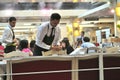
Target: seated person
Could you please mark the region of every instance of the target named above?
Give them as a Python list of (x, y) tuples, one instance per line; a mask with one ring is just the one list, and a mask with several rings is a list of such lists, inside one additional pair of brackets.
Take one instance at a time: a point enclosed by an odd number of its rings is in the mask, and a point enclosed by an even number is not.
[(0, 41), (0, 54), (4, 54), (4, 47)]
[(73, 51), (75, 50), (73, 48), (70, 44), (68, 38), (64, 38), (61, 43), (62, 49), (65, 50), (66, 50), (67, 54), (69, 54)]
[(35, 40), (31, 40), (30, 45), (30, 49), (33, 53), (34, 51), (35, 43), (36, 41)]
[[(94, 44), (90, 42), (90, 38), (88, 37), (84, 37), (84, 39), (83, 37), (84, 43), (81, 44), (81, 48), (87, 48), (88, 49), (92, 47), (96, 47), (95, 44)], [(88, 53), (91, 52), (95, 52), (95, 50), (92, 50), (88, 51)]]
[(28, 43), (29, 45), (28, 40), (21, 40), (20, 43), (20, 49), (21, 51), (29, 54), (29, 56), (32, 56), (33, 55), (32, 51), (28, 48)]
[(90, 42), (90, 38), (89, 37), (85, 37), (83, 38), (84, 42), (84, 43), (81, 44), (81, 47), (84, 48), (97, 47), (92, 43)]
[(112, 43), (108, 42), (107, 38), (106, 40), (105, 38), (103, 45), (102, 43), (102, 47), (112, 47)]
[(3, 47), (1, 41), (0, 44), (0, 57), (3, 57), (4, 53), (4, 45)]

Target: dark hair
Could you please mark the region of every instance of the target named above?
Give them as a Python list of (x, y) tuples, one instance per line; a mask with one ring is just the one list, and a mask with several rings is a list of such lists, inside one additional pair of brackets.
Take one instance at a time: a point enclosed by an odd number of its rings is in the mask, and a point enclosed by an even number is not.
[(61, 41), (64, 42), (66, 45), (65, 49), (66, 48), (69, 46), (70, 46), (69, 40), (66, 38), (65, 38)]
[(84, 34), (86, 32), (82, 31), (80, 32)]
[(52, 20), (56, 20), (54, 19), (60, 20), (61, 18), (60, 14), (56, 13), (53, 13), (50, 18)]
[(28, 48), (28, 40), (21, 40), (20, 43), (20, 50), (25, 49), (23, 48)]
[(16, 21), (16, 18), (14, 17), (10, 17), (8, 21), (10, 21), (8, 22)]
[(90, 42), (90, 38), (89, 37), (85, 37), (82, 39), (86, 42)]
[(33, 48), (34, 46), (36, 41), (35, 40), (31, 40), (30, 44), (30, 48)]
[(112, 34), (113, 37), (116, 35)]

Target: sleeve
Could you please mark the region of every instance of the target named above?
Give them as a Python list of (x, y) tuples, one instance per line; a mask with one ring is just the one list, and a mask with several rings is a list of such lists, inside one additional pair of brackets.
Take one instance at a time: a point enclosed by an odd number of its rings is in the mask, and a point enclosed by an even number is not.
[(11, 33), (9, 29), (5, 29), (3, 33), (2, 40), (3, 43), (11, 43), (12, 42), (11, 39), (9, 39)]
[(45, 38), (45, 36), (47, 32), (47, 26), (43, 25), (39, 26), (37, 33), (37, 44), (43, 48), (47, 49), (48, 51), (50, 48), (50, 46), (46, 44), (43, 42), (42, 43), (44, 36)]

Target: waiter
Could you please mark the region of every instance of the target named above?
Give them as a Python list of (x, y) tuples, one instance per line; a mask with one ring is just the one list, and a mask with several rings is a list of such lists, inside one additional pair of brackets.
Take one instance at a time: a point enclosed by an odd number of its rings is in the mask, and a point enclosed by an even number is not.
[(14, 17), (10, 17), (8, 21), (9, 21), (9, 25), (8, 23), (7, 28), (6, 26), (2, 37), (2, 41), (4, 44), (5, 48), (4, 52), (7, 53), (11, 52), (16, 50), (16, 42), (15, 44), (16, 41), (14, 32), (13, 28), (15, 27), (16, 23), (16, 18)]
[(59, 24), (61, 18), (60, 14), (56, 13), (53, 13), (50, 17), (50, 21), (48, 22), (46, 22), (42, 24), (38, 27), (38, 29), (36, 37), (36, 41), (34, 51), (34, 56), (42, 56), (42, 51), (57, 50), (60, 48), (55, 46), (55, 44), (56, 46), (59, 41), (61, 34), (60, 29), (57, 25)]

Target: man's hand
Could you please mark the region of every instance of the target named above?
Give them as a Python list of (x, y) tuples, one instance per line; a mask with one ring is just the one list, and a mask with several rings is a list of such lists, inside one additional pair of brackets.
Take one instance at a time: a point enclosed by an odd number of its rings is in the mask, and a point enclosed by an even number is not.
[(17, 39), (14, 39), (13, 41), (13, 45), (16, 46), (17, 44)]
[(51, 46), (51, 50), (53, 50), (58, 51), (62, 49), (62, 47), (58, 45), (53, 45), (55, 46)]
[(15, 44), (17, 41), (16, 37), (13, 41)]

